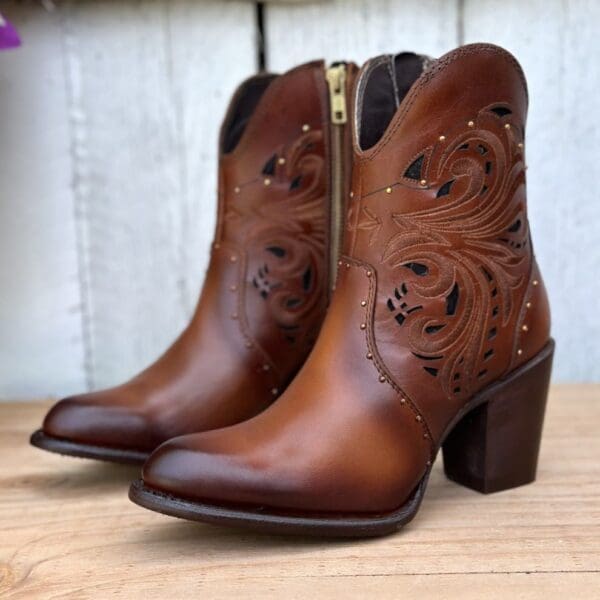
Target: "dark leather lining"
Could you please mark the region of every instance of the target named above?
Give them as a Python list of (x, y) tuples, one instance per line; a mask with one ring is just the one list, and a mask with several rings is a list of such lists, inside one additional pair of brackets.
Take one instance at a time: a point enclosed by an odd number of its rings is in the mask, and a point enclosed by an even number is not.
[(224, 131), (222, 153), (228, 153), (234, 150), (242, 136), (246, 126), (255, 110), (263, 94), (277, 75), (264, 75), (248, 80), (239, 91), (236, 101), (230, 112)]
[(410, 53), (403, 53), (396, 55), (389, 55), (385, 61), (381, 62), (373, 68), (365, 85), (360, 120), (360, 145), (363, 150), (367, 150), (376, 144), (382, 136), (401, 102), (413, 84), (419, 77), (423, 70), (423, 57)]

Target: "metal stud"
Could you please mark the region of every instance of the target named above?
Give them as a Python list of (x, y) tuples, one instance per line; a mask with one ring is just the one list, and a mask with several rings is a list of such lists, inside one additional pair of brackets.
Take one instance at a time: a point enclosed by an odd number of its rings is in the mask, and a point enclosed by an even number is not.
[(400, 403), (402, 404), (406, 404), (406, 399), (405, 397), (401, 397), (400, 399)]
[(276, 395), (277, 395), (279, 391), (277, 387), (276, 389), (275, 387), (271, 389), (271, 394), (275, 396)]
[(252, 348), (253, 345), (251, 341), (246, 341), (245, 345), (247, 349), (248, 348)]
[(343, 262), (342, 260), (338, 260), (338, 266), (342, 266)]
[(525, 324), (521, 326), (523, 327), (521, 328), (523, 332), (527, 332), (529, 330), (528, 325)]
[(264, 372), (265, 371), (269, 371), (270, 369), (270, 365), (268, 364), (263, 364), (262, 368)]
[(271, 183), (271, 179), (269, 178), (265, 178), (264, 180), (264, 184), (265, 186), (269, 186)]
[(422, 420), (422, 417), (419, 415), (416, 416), (416, 421), (419, 422), (423, 421)]
[(308, 124), (303, 124), (302, 127), (302, 131), (304, 132), (308, 132), (310, 129), (310, 125)]
[(533, 286), (538, 286), (539, 282), (538, 280), (533, 280), (532, 283)]
[(352, 191), (350, 191), (349, 197), (352, 198), (354, 197), (354, 192)]
[(504, 126), (504, 127), (506, 130), (510, 130), (511, 129), (511, 125), (508, 123), (507, 122)]
[(367, 272), (366, 270), (366, 275), (367, 277), (371, 277), (372, 275), (372, 271), (368, 270)]
[(239, 194), (241, 190), (240, 187), (236, 186), (234, 189), (234, 192), (237, 194)]
[(379, 376), (379, 381), (382, 383), (386, 382), (386, 377), (382, 375)]
[(446, 139), (447, 138), (443, 135), (440, 135), (438, 139), (440, 142), (444, 142)]
[(238, 318), (238, 314), (236, 313), (232, 313), (231, 316), (231, 318), (235, 320), (236, 319)]
[(430, 467), (432, 465), (432, 461), (430, 460), (429, 459), (426, 463), (426, 466)]
[(360, 325), (360, 329), (363, 330), (365, 330), (367, 326), (366, 323), (361, 323)]
[(519, 149), (523, 149), (524, 148), (524, 144), (522, 143), (518, 143), (518, 147)]
[(370, 352), (369, 351), (366, 355), (366, 357), (368, 360), (372, 360), (373, 358), (373, 354)]
[(363, 308), (364, 307), (368, 304), (367, 303), (364, 299), (363, 302), (362, 300), (360, 304)]
[(220, 244), (219, 243), (215, 243), (214, 246), (215, 249), (219, 249), (220, 248)]
[(392, 193), (392, 189), (391, 187), (387, 187), (385, 191), (386, 191), (387, 194), (391, 194)]
[(423, 437), (424, 439), (428, 439), (429, 437), (428, 433), (423, 433)]
[(237, 260), (237, 256), (233, 255), (231, 255), (230, 258), (230, 262), (235, 263)]
[(231, 292), (233, 292), (237, 291), (237, 285), (231, 285), (230, 288), (229, 288)]
[(423, 180), (420, 180), (420, 185), (424, 187), (425, 186), (427, 185), (427, 181), (425, 179), (421, 179)]
[(350, 268), (351, 264), (350, 266), (350, 263), (347, 263), (345, 264), (346, 268)]
[(517, 351), (517, 355), (521, 356), (523, 354), (523, 350), (522, 349), (518, 349)]
[(280, 165), (284, 165), (286, 163), (286, 159), (284, 157), (280, 157), (278, 160), (278, 164)]
[(474, 125), (474, 120), (473, 122), (472, 120), (467, 123), (468, 127), (473, 128), (475, 124)]
[(533, 304), (529, 301), (525, 303), (527, 304), (525, 305), (527, 309), (530, 309), (532, 305)]

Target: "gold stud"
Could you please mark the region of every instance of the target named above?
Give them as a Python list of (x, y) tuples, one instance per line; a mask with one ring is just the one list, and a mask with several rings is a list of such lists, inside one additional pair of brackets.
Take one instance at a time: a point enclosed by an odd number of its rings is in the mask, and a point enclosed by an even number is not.
[(406, 404), (406, 399), (405, 397), (401, 397), (400, 399), (400, 403), (402, 404)]
[(237, 256), (233, 255), (231, 256), (230, 257), (230, 262), (235, 263), (237, 260)]
[(270, 365), (268, 364), (263, 364), (262, 368), (264, 372), (265, 371), (269, 371), (270, 369)]
[(444, 142), (446, 139), (447, 138), (443, 135), (440, 135), (438, 139), (440, 142)]
[(275, 396), (276, 395), (277, 395), (279, 390), (277, 390), (279, 389), (274, 387), (274, 388), (271, 389), (271, 394)]
[(346, 268), (350, 268), (351, 264), (350, 266), (350, 263), (347, 263), (345, 264)]
[(352, 198), (354, 197), (354, 192), (352, 191), (350, 191), (349, 197)]
[(363, 308), (364, 307), (368, 304), (367, 303), (364, 299), (363, 302), (362, 300), (360, 304)]
[(372, 275), (372, 271), (368, 270), (367, 272), (366, 270), (366, 275), (367, 277), (371, 277)]
[(416, 421), (419, 422), (423, 421), (422, 420), (422, 417), (419, 415), (416, 416)]
[(369, 351), (366, 355), (366, 357), (368, 360), (372, 360), (373, 356), (374, 355), (370, 352)]
[(387, 194), (391, 194), (392, 193), (392, 189), (391, 187), (387, 187), (385, 191), (386, 191)]
[(343, 262), (342, 260), (338, 260), (338, 266), (342, 266)]
[(533, 280), (532, 283), (533, 286), (538, 286), (539, 282), (538, 280)]
[(278, 164), (280, 165), (284, 165), (286, 163), (286, 159), (284, 157), (280, 157), (278, 160)]
[(236, 313), (232, 313), (231, 316), (231, 318), (235, 320), (236, 319), (238, 318), (238, 314)]
[(504, 126), (504, 127), (506, 130), (510, 130), (511, 129), (511, 125), (508, 123), (507, 122)]
[(424, 187), (425, 186), (427, 185), (427, 181), (425, 179), (421, 179), (423, 180), (420, 180), (420, 185)]
[(522, 143), (518, 143), (518, 147), (519, 149), (523, 149), (524, 148), (524, 144)]
[(271, 183), (271, 179), (269, 178), (265, 178), (264, 180), (264, 184), (265, 186), (269, 186)]
[(360, 329), (363, 330), (365, 330), (367, 326), (366, 323), (361, 323), (360, 325)]
[(529, 330), (528, 325), (525, 324), (521, 326), (523, 327), (521, 328), (523, 332), (527, 332)]
[(523, 350), (522, 349), (518, 349), (517, 351), (517, 355), (521, 356), (523, 354)]
[(308, 132), (310, 129), (310, 125), (308, 124), (303, 124), (302, 127), (302, 131), (304, 132)]
[(237, 186), (234, 188), (234, 192), (237, 194), (239, 194), (241, 190), (239, 186)]
[(471, 128), (474, 127), (475, 123), (474, 125), (474, 121), (470, 120), (472, 121), (469, 121), (467, 125)]
[(529, 300), (527, 303), (526, 301), (526, 308), (529, 309), (531, 308), (532, 304)]
[(382, 383), (386, 382), (386, 377), (382, 375), (379, 376), (379, 381)]

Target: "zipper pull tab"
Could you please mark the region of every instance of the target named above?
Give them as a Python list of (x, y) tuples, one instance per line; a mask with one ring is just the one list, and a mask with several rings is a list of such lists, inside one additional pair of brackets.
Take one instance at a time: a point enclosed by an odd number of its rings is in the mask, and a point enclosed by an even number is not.
[(339, 125), (347, 123), (346, 92), (346, 64), (340, 63), (329, 67), (326, 71), (326, 77), (329, 88), (331, 119), (333, 124)]

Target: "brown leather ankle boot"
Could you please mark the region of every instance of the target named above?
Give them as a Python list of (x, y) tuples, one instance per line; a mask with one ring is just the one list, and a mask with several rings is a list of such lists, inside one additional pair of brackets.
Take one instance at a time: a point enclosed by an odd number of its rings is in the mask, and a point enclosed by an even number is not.
[(316, 346), (297, 377), (278, 401), (255, 418), (226, 429), (172, 439), (154, 452), (143, 468), (143, 480), (131, 487), (130, 498), (151, 509), (189, 519), (247, 525), (272, 531), (358, 536), (390, 533), (413, 518), (418, 510), (437, 451), (443, 448), (446, 473), (451, 479), (482, 492), (499, 491), (534, 480), (553, 351), (547, 298), (533, 253), (526, 209), (524, 146), (527, 94), (523, 71), (512, 56), (496, 46), (477, 44), (458, 48), (434, 62), (411, 54), (373, 58), (360, 71), (354, 98), (354, 166), (345, 254), (340, 261), (336, 292)]
[(258, 414), (277, 398), (304, 362), (313, 345), (322, 324), (339, 255), (350, 168), (342, 163), (349, 157), (350, 134), (346, 124), (346, 99), (357, 69), (354, 65), (337, 64), (327, 70), (322, 62), (310, 62), (280, 76), (263, 74), (249, 79), (239, 87), (228, 110), (220, 135), (219, 206), (216, 233), (209, 267), (199, 303), (189, 326), (159, 360), (132, 380), (119, 387), (65, 399), (56, 404), (46, 416), (42, 429), (32, 434), (31, 444), (58, 453), (123, 462), (141, 462), (162, 442), (174, 436), (232, 425)]

